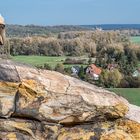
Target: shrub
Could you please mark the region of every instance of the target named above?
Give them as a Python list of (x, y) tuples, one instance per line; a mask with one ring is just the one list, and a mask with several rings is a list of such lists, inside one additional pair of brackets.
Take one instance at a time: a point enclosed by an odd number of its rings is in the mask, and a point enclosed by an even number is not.
[(61, 73), (64, 73), (64, 65), (62, 63), (58, 63), (55, 67), (55, 71), (57, 71)]
[(44, 65), (44, 69), (48, 70), (52, 70), (52, 68), (49, 64), (45, 63)]
[(100, 85), (108, 88), (113, 87), (114, 88), (119, 86), (122, 79), (122, 75), (119, 71), (118, 69), (115, 69), (111, 71), (107, 70), (103, 70), (100, 76), (99, 81)]
[(86, 63), (86, 59), (78, 59), (68, 58), (64, 60), (66, 61), (62, 64), (85, 64)]

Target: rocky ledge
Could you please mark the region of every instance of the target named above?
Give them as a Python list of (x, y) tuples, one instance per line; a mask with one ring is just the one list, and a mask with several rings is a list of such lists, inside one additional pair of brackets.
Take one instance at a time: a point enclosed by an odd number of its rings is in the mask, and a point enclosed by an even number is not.
[(87, 83), (57, 72), (44, 70), (38, 70), (29, 66), (13, 62), (9, 60), (1, 60), (0, 63), (0, 132), (0, 139), (3, 140), (140, 140), (140, 108), (136, 106), (129, 104), (127, 100), (113, 93), (103, 89)]

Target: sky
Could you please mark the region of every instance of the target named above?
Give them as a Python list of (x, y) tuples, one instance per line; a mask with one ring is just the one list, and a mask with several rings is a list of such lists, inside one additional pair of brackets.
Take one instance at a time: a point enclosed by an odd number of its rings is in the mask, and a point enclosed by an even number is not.
[(16, 24), (27, 25), (31, 24), (38, 25), (82, 25), (103, 24), (140, 24), (140, 0), (1, 0), (0, 3), (0, 12), (4, 17), (6, 21), (6, 23), (11, 24)]

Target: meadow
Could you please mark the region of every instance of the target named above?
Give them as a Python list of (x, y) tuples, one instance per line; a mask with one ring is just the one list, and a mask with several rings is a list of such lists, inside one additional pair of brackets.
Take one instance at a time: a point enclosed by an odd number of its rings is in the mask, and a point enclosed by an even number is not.
[(35, 66), (39, 65), (40, 66), (46, 63), (53, 67), (58, 63), (63, 63), (63, 61), (67, 58), (65, 57), (53, 57), (39, 56), (13, 56), (12, 59), (16, 61), (25, 63)]
[[(62, 56), (56, 57), (42, 56), (23, 56), (19, 55), (21, 56), (12, 56), (12, 59), (15, 61), (29, 64), (33, 66), (41, 66), (46, 63), (49, 64), (53, 69), (58, 63), (62, 63), (64, 62), (66, 58), (81, 59), (87, 59), (88, 62), (88, 58), (84, 56), (82, 57), (70, 57)], [(74, 66), (72, 65), (65, 65), (65, 67)]]
[(112, 89), (107, 89), (111, 91), (112, 91), (125, 98), (132, 104), (134, 104), (138, 106), (140, 106), (140, 88), (110, 88)]
[(131, 42), (137, 44), (139, 44), (140, 46), (140, 36), (134, 36), (130, 38)]
[[(24, 56), (20, 55), (18, 56), (12, 56), (12, 59), (15, 61), (29, 64), (33, 66), (41, 66), (46, 63), (49, 64), (53, 69), (58, 63), (62, 63), (64, 62), (66, 58), (82, 59), (87, 59), (87, 62), (89, 58), (85, 56), (79, 57), (73, 57), (61, 56), (57, 57), (41, 56)], [(65, 67), (71, 66), (73, 65), (65, 65)], [(139, 66), (140, 68), (140, 64), (139, 62)]]

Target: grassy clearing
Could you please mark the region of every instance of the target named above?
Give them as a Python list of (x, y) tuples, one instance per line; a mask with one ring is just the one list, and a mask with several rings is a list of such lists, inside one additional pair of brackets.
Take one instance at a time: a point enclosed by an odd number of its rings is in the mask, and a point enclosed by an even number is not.
[(33, 65), (33, 66), (40, 65), (40, 66), (44, 64), (45, 63), (47, 63), (51, 65), (52, 66), (56, 65), (58, 63), (63, 63), (63, 62), (65, 59), (65, 57), (53, 57), (39, 56), (13, 56), (12, 59), (19, 62), (22, 62)]
[[(67, 57), (66, 56), (56, 57), (41, 56), (12, 56), (12, 59), (15, 61), (26, 63), (31, 65), (35, 66), (39, 65), (40, 66), (46, 63), (48, 64), (53, 68), (57, 65), (55, 64), (62, 63), (63, 63)], [(84, 57), (73, 57), (71, 58), (80, 59), (89, 59), (87, 58), (83, 56)], [(68, 67), (73, 65), (65, 65), (65, 67)]]
[(140, 106), (140, 88), (115, 88), (113, 89), (109, 89), (109, 90), (114, 92), (121, 96), (122, 96), (128, 100), (129, 102), (138, 106)]
[(140, 36), (134, 36), (130, 38), (131, 42), (137, 44), (139, 44), (140, 46)]

